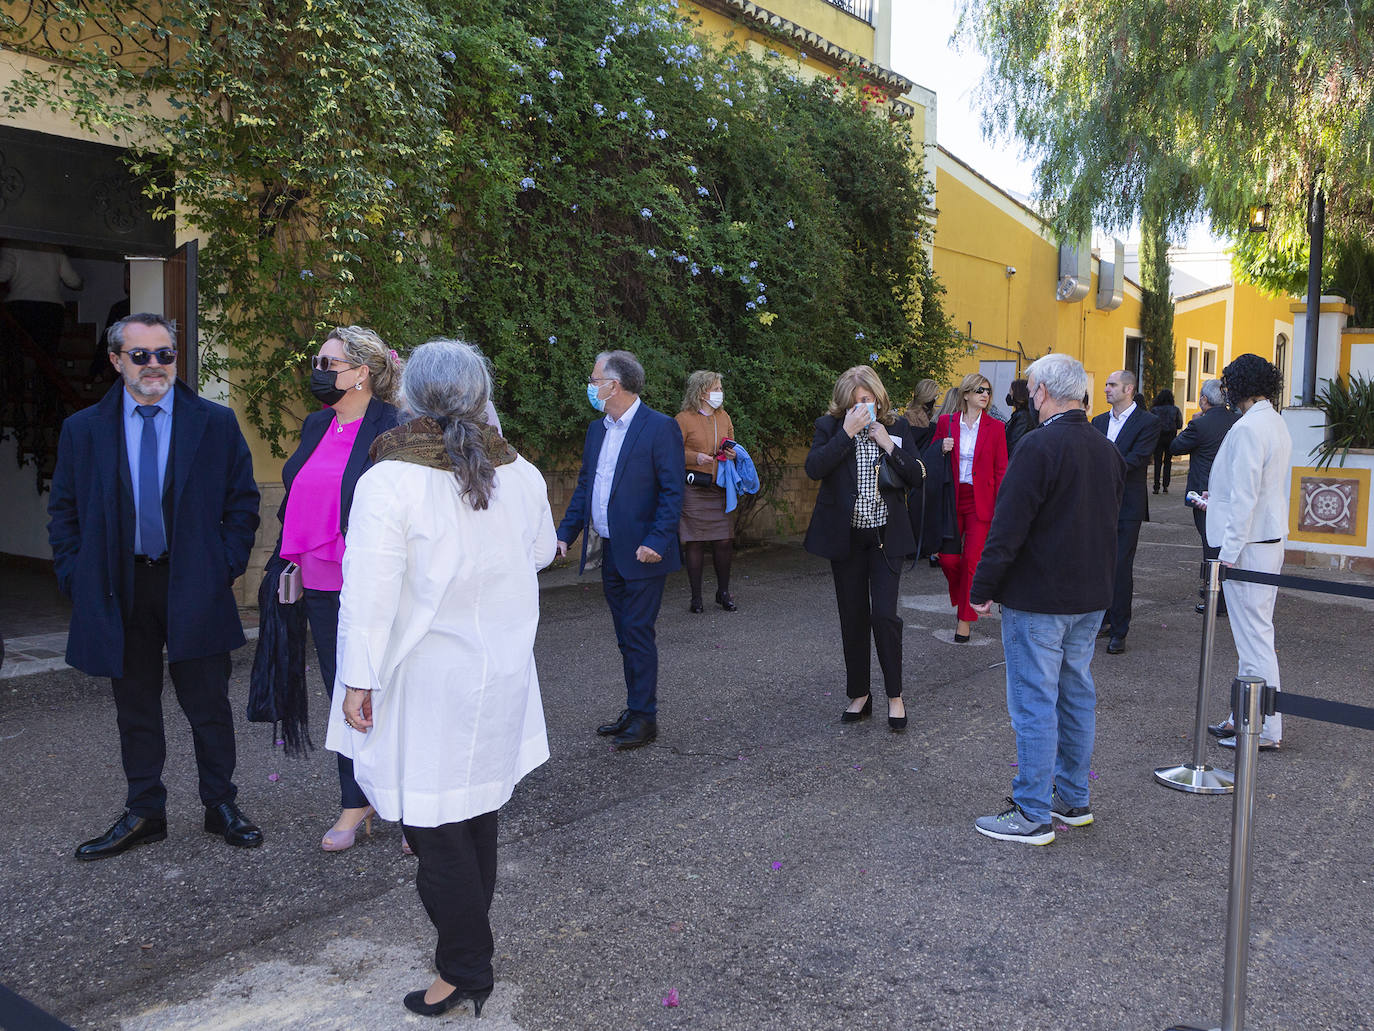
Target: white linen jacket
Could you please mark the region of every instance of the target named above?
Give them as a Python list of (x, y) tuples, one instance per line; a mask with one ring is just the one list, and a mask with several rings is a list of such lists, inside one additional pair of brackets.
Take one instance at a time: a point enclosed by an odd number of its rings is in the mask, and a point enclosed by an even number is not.
[[(353, 759), (357, 781), (381, 817), (427, 828), (460, 821), (500, 808), (523, 776), (548, 759), (549, 751), (533, 651), (539, 615), (537, 571), (552, 560), (557, 545), (545, 483), (539, 471), (522, 457), (496, 468), (495, 487), (487, 510), (473, 510), (451, 472), (399, 461), (378, 461), (358, 481), (350, 516), (338, 632), (338, 669), (326, 746)], [(348, 727), (341, 712), (345, 686), (371, 689), (373, 727), (364, 734)]]
[(1259, 400), (1239, 418), (1226, 435), (1210, 470), (1206, 525), (1209, 546), (1219, 547), (1222, 562), (1235, 563), (1246, 544), (1284, 538), (1288, 535), (1292, 440), (1284, 422), (1268, 400)]

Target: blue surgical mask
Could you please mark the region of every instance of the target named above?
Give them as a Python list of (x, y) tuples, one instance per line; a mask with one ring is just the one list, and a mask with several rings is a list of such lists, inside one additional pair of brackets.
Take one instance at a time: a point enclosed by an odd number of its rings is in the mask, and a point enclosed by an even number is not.
[(593, 408), (599, 412), (604, 412), (606, 407), (606, 402), (599, 397), (599, 386), (594, 383), (588, 383), (586, 388), (588, 401)]
[(865, 408), (867, 409), (871, 420), (876, 420), (876, 403), (872, 402), (867, 403), (863, 403)]

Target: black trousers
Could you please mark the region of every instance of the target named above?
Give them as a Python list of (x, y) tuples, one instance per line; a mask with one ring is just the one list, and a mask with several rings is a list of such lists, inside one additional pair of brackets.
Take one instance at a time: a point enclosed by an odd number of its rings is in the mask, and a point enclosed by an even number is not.
[(1113, 638), (1124, 638), (1128, 634), (1132, 611), (1133, 585), (1133, 566), (1141, 525), (1141, 520), (1118, 521), (1117, 544), (1113, 598), (1104, 623), (1110, 625)]
[[(307, 619), (314, 642), (322, 678), (331, 701), (334, 693), (337, 662), (337, 634), (340, 605), (340, 592), (305, 589), (303, 596)], [(354, 774), (353, 760), (341, 753), (336, 753), (341, 795), (341, 808), (362, 808), (369, 804), (364, 792), (357, 783)]]
[(1157, 441), (1153, 457), (1153, 469), (1154, 491), (1158, 493), (1161, 483), (1161, 472), (1163, 481), (1163, 486), (1166, 492), (1171, 482), (1172, 467), (1172, 455), (1170, 447), (1175, 435), (1174, 433), (1163, 433)]
[[(161, 817), (165, 811), (166, 791), (161, 779), (166, 753), (162, 705), (163, 673), (163, 650), (167, 635), (168, 610), (167, 599), (169, 566), (135, 565), (133, 603), (124, 631), (124, 676), (112, 680), (123, 765), (128, 784), (127, 809), (138, 817)], [(200, 800), (207, 806), (235, 800), (237, 791), (232, 779), (236, 758), (233, 719), (227, 692), (231, 665), (228, 652), (167, 664), (180, 706), (191, 726), (199, 777)]]
[(417, 891), (424, 907), (438, 934), (434, 966), (442, 979), (455, 987), (474, 990), (488, 989), (495, 983), (492, 962), (494, 944), (488, 916), (495, 889), (497, 865), (497, 810), (465, 820), (430, 828), (403, 825), (405, 836), (418, 860)]
[(846, 694), (853, 699), (870, 693), (870, 633), (876, 649), (888, 697), (900, 697), (902, 688), (902, 640), (903, 622), (896, 612), (902, 559), (886, 554), (881, 545), (883, 529), (850, 529), (850, 556), (832, 563), (846, 671)]
[[(1207, 540), (1206, 511), (1202, 509), (1192, 508), (1193, 518), (1201, 539), (1203, 554), (1203, 560), (1200, 565), (1200, 576), (1201, 580), (1200, 595), (1205, 596), (1207, 580), (1207, 561), (1219, 558), (1220, 547), (1210, 547)], [(1224, 592), (1219, 595), (1218, 606), (1220, 612), (1226, 612), (1225, 597)]]

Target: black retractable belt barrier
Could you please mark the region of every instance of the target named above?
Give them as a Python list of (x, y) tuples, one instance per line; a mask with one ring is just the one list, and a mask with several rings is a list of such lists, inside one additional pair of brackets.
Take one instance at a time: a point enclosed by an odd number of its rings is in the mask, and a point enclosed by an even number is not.
[[(1237, 766), (1234, 784), (1231, 857), (1221, 1026), (1210, 1031), (1243, 1031), (1249, 939), (1249, 923), (1251, 827), (1256, 794), (1255, 773), (1263, 717), (1277, 712), (1374, 731), (1374, 708), (1300, 695), (1270, 687), (1261, 678), (1237, 677), (1232, 686), (1232, 713), (1235, 721)], [(1224, 570), (1226, 579), (1374, 600), (1374, 587), (1236, 569)], [(1219, 562), (1209, 561), (1210, 570), (1202, 678), (1210, 658)], [(1155, 776), (1169, 786), (1197, 793), (1203, 789), (1165, 780), (1160, 769)], [(1167, 1031), (1204, 1031), (1194, 1025), (1173, 1025)], [(1200, 739), (1206, 727), (1199, 713), (1197, 731)], [(1186, 764), (1176, 770), (1195, 770)]]
[(4, 986), (0, 983), (0, 1029), (7, 1031), (74, 1031), (70, 1026), (45, 1012)]

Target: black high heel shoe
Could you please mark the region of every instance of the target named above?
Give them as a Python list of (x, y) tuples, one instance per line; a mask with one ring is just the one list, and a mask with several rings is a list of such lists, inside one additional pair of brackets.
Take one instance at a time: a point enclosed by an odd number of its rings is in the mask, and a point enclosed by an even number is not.
[(704, 612), (704, 606), (701, 600), (693, 599), (689, 606), (689, 612), (693, 614), (700, 614)]
[(729, 593), (718, 590), (715, 596), (716, 603), (726, 611), (731, 612), (737, 611), (738, 607)]
[(894, 732), (900, 732), (906, 730), (908, 719), (904, 708), (904, 714), (901, 716), (894, 716), (889, 713), (887, 720), (889, 729)]
[(857, 722), (869, 717), (872, 712), (872, 696), (871, 692), (861, 710), (853, 711), (846, 710), (841, 713), (841, 723), (848, 723)]
[(474, 1018), (480, 1017), (483, 1006), (493, 989), (471, 990), (456, 988), (448, 996), (438, 1002), (431, 1004), (424, 1002), (426, 990), (420, 990), (409, 993), (403, 999), (404, 1006), (410, 1011), (423, 1016), (439, 1016), (466, 1000), (472, 1002)]

